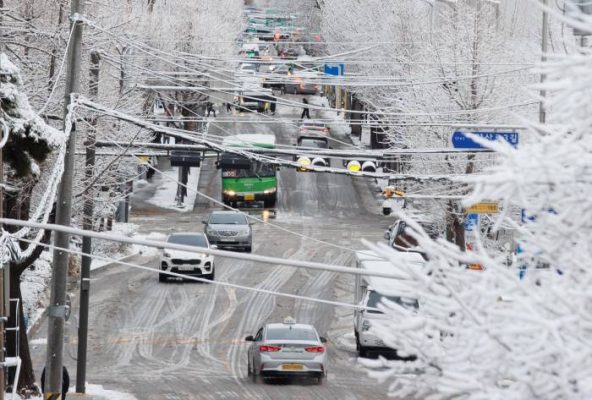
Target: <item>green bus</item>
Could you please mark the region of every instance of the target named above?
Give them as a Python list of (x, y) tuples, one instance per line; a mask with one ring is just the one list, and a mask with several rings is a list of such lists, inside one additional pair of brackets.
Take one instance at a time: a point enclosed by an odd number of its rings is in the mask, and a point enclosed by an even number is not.
[[(250, 159), (237, 154), (226, 152), (221, 154), (217, 167), (221, 170), (222, 188), (222, 200), (224, 204), (246, 211), (266, 211), (268, 216), (275, 216), (278, 186), (277, 181), (277, 166)], [(225, 138), (223, 142), (224, 147), (234, 147), (242, 149), (255, 148), (275, 148), (275, 136), (267, 134), (241, 134)]]

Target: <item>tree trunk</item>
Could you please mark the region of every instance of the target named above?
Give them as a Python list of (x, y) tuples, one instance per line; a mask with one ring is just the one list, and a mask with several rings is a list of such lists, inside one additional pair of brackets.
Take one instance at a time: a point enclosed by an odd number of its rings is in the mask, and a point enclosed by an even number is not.
[(447, 241), (454, 243), (459, 247), (461, 251), (465, 251), (466, 249), (465, 231), (464, 226), (464, 222), (461, 218), (462, 212), (460, 215), (457, 211), (454, 203), (450, 201), (447, 206), (446, 219), (446, 237)]
[[(19, 299), (19, 305), (18, 314), (19, 318), (18, 323), (19, 329), (18, 333), (14, 331), (7, 333), (7, 356), (16, 356), (17, 333), (19, 342), (19, 356), (22, 362), (19, 380), (17, 386), (19, 393), (40, 395), (36, 382), (30, 352), (24, 317), (20, 281), (22, 270), (21, 273), (10, 273), (10, 299)], [(11, 305), (11, 313), (8, 322), (8, 327), (12, 327), (16, 326), (16, 311), (14, 305)], [(9, 384), (12, 384), (14, 377), (14, 369), (11, 369), (10, 374), (8, 378)], [(15, 266), (11, 264), (11, 272), (13, 272)]]
[[(22, 273), (38, 259), (45, 248), (44, 246), (38, 245), (29, 257), (19, 263), (10, 263), (10, 299), (19, 299), (19, 318), (18, 325), (20, 329), (18, 333), (19, 342), (18, 354), (22, 361), (21, 371), (17, 387), (19, 392), (23, 393), (38, 394), (29, 347), (22, 304), (22, 296), (20, 284)], [(15, 332), (7, 336), (6, 348), (8, 357), (17, 355), (17, 342)], [(13, 309), (8, 320), (8, 326), (13, 327), (17, 325), (16, 316), (16, 310)], [(49, 243), (51, 236), (51, 231), (46, 231), (41, 241), (44, 243)], [(56, 204), (54, 203), (48, 222), (53, 223), (55, 219)], [(28, 217), (28, 209), (25, 213)], [(24, 211), (19, 208), (19, 212)]]

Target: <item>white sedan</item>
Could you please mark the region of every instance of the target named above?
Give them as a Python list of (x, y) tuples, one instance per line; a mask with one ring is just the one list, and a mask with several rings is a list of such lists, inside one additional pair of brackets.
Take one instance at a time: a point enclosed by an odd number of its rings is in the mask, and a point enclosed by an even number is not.
[[(164, 249), (161, 255), (160, 266), (160, 271), (172, 272), (189, 276), (201, 277), (210, 280), (214, 280), (215, 273), (214, 256), (199, 252), (185, 251), (169, 249)], [(211, 246), (205, 234), (201, 233), (172, 233), (167, 238), (167, 243), (171, 243), (204, 248), (215, 248), (215, 246)], [(171, 275), (161, 272), (159, 274), (159, 282), (166, 282)]]

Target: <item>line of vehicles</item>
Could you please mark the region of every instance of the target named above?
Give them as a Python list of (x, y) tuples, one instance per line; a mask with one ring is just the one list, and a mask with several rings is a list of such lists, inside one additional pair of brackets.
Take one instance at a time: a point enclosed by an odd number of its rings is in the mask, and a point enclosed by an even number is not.
[(295, 16), (285, 15), (272, 10), (263, 10), (255, 8), (249, 8), (245, 10), (247, 27), (237, 40), (239, 46), (238, 55), (243, 59), (236, 68), (235, 76), (238, 87), (233, 101), (235, 108), (240, 111), (263, 112), (269, 111), (274, 114), (276, 98), (274, 92), (297, 94), (316, 94), (321, 90), (322, 72), (319, 67), (298, 42), (302, 40), (309, 40), (295, 24)]
[[(214, 211), (203, 220), (204, 232), (172, 233), (167, 238), (167, 242), (209, 249), (219, 248), (251, 252), (253, 244), (252, 224), (243, 212), (257, 211), (275, 217), (278, 192), (277, 167), (272, 164), (241, 156), (240, 151), (255, 148), (276, 149), (275, 135), (263, 134), (242, 134), (224, 138), (223, 146), (237, 150), (220, 154), (216, 163), (221, 175), (221, 198), (224, 204), (242, 211)], [(266, 13), (254, 8), (248, 8), (246, 12), (249, 26), (239, 40), (241, 47), (239, 54), (244, 58), (235, 75), (241, 86), (236, 105), (239, 109), (262, 112), (277, 99), (273, 91), (297, 94), (316, 94), (320, 87), (315, 82), (320, 73), (300, 49), (282, 44), (284, 40), (295, 40), (293, 16), (280, 16)], [(314, 378), (318, 384), (322, 384), (328, 372), (327, 339), (319, 334), (313, 325), (299, 323), (290, 317), (283, 321), (264, 324), (253, 334), (244, 338), (249, 345), (247, 356), (247, 373), (254, 383), (269, 378)], [(367, 357), (375, 353), (389, 353), (404, 359), (413, 359), (414, 355), (400, 354), (382, 341), (372, 330), (372, 326), (386, 317), (379, 307), (383, 301), (396, 303), (414, 313), (420, 305), (413, 293), (392, 296), (387, 288), (393, 288), (393, 280), (362, 275), (356, 275), (353, 291), (355, 304), (359, 306), (354, 312), (353, 329), (359, 357)], [(331, 166), (330, 159), (311, 155), (307, 151), (330, 148), (330, 129), (322, 120), (302, 120), (294, 145), (299, 153), (293, 157), (300, 166), (300, 171), (310, 171), (309, 166)], [(200, 277), (210, 280), (215, 280), (215, 256), (206, 253), (166, 250), (161, 253), (159, 281), (164, 283), (169, 277), (168, 272)], [(393, 264), (373, 252), (356, 252), (356, 268), (369, 272), (393, 273)], [(409, 239), (405, 234), (405, 226), (400, 223), (390, 228), (384, 237), (395, 246)], [(422, 268), (426, 261), (418, 251), (400, 251), (399, 261)], [(406, 243), (405, 247), (412, 247), (412, 243)]]
[[(207, 249), (216, 249), (241, 250), (251, 253), (253, 240), (252, 224), (243, 213), (235, 211), (213, 211), (207, 218), (202, 221), (204, 225), (204, 232), (186, 232), (169, 234), (166, 239), (167, 243), (191, 246)], [(164, 249), (161, 254), (159, 265), (159, 282), (166, 282), (173, 277), (170, 273), (201, 278), (213, 281), (215, 277), (215, 257), (211, 254), (170, 249)]]

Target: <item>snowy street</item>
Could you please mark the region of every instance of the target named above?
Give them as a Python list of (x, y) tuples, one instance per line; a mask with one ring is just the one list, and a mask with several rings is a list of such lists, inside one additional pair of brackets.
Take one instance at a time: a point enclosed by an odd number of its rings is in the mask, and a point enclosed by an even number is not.
[(280, 400), (592, 400), (592, 133), (592, 0), (0, 0), (0, 400)]
[[(384, 388), (369, 378), (357, 367), (351, 310), (193, 282), (158, 283), (156, 272), (140, 271), (124, 266), (109, 266), (94, 273), (91, 290), (89, 372), (95, 381), (145, 400), (242, 398), (259, 399), (293, 398), (360, 399), (384, 399)], [(365, 181), (335, 175), (303, 173), (287, 170), (280, 173), (281, 194), (277, 219), (269, 221), (302, 235), (326, 241), (349, 248), (361, 248), (360, 239), (380, 241), (384, 220), (373, 210), (365, 210), (364, 205), (374, 201)], [(247, 376), (246, 342), (241, 340), (267, 322), (282, 320), (290, 315), (300, 322), (312, 324), (329, 338), (328, 350), (330, 367), (327, 381), (321, 387), (305, 382), (293, 385), (282, 382), (254, 385)], [(217, 280), (276, 291), (352, 303), (353, 277), (326, 272), (316, 273), (278, 265), (273, 266), (216, 258)], [(254, 253), (300, 260), (312, 260), (340, 265), (353, 265), (354, 254), (338, 248), (331, 248), (259, 223), (254, 228)], [(207, 204), (198, 198), (193, 213), (179, 213), (171, 210), (133, 207), (131, 222), (137, 224), (141, 234), (202, 230), (201, 219), (217, 206)], [(220, 190), (219, 174), (211, 162), (202, 167), (200, 190), (215, 198)], [(296, 128), (279, 125), (257, 125), (258, 117), (242, 116), (253, 121), (247, 125), (250, 131), (272, 130), (283, 144), (289, 144)], [(76, 317), (68, 323), (66, 354), (67, 365), (74, 371), (76, 346)], [(140, 255), (128, 261), (153, 268), (158, 266), (159, 259), (151, 249), (149, 255)], [(38, 366), (43, 364), (45, 346), (37, 344), (33, 351)], [(245, 125), (224, 124), (224, 131), (231, 132), (245, 129)], [(43, 324), (34, 337), (43, 337), (47, 332)], [(296, 118), (288, 109), (282, 109), (282, 116)]]

